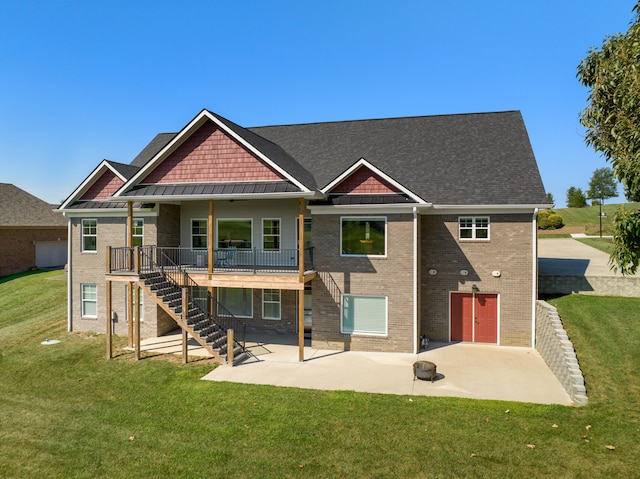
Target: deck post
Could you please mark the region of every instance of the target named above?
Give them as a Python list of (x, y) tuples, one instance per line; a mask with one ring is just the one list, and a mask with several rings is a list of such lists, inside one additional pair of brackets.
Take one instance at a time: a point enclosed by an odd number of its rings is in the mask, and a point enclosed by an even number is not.
[(126, 229), (127, 227), (126, 236), (126, 246), (130, 249), (127, 258), (127, 269), (132, 272), (133, 269), (133, 262), (134, 260), (132, 256), (133, 252), (132, 248), (133, 246), (133, 202), (128, 200), (127, 205), (127, 222)]
[(110, 274), (112, 270), (112, 256), (111, 251), (112, 253), (112, 248), (111, 246), (107, 246), (106, 257), (106, 274)]
[(135, 327), (134, 331), (135, 341), (135, 359), (139, 361), (141, 357), (140, 336), (140, 303), (139, 298), (140, 290), (139, 286), (136, 282), (134, 285), (134, 313)]
[(210, 274), (213, 273), (215, 260), (214, 253), (215, 249), (214, 240), (214, 229), (213, 225), (214, 219), (214, 200), (210, 198), (209, 203), (209, 209), (207, 227), (207, 238), (208, 260), (208, 271)]
[(106, 333), (107, 359), (112, 359), (113, 355), (112, 340), (112, 307), (112, 282), (108, 280), (106, 282)]
[(128, 299), (127, 306), (128, 328), (128, 347), (133, 347), (134, 323), (134, 287), (134, 283), (129, 281), (128, 286)]
[(187, 365), (188, 361), (188, 334), (186, 330), (187, 329), (182, 329), (182, 363)]
[(304, 289), (300, 289), (298, 292), (298, 331), (299, 353), (299, 361), (304, 363)]
[(234, 330), (232, 329), (228, 329), (227, 332), (227, 364), (233, 367), (234, 363)]
[(304, 362), (304, 267), (304, 215), (305, 205), (304, 198), (299, 198), (298, 232), (298, 246), (299, 280), (302, 289), (298, 290), (298, 332), (299, 354), (299, 361)]
[(134, 247), (134, 270), (135, 274), (139, 275), (140, 274), (141, 262), (141, 249), (139, 246), (135, 246), (137, 247)]

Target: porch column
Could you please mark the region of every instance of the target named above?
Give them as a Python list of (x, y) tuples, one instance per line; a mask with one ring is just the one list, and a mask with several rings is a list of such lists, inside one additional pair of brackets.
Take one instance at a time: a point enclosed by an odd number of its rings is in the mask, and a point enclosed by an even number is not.
[(132, 248), (133, 242), (133, 202), (128, 200), (127, 205), (128, 209), (127, 224), (127, 246)]
[(140, 290), (139, 286), (136, 282), (134, 285), (134, 318), (135, 324), (134, 333), (135, 341), (134, 339), (135, 347), (135, 359), (139, 361), (141, 356), (140, 345), (140, 303), (139, 298)]
[(112, 318), (111, 320), (112, 312), (112, 282), (108, 280), (106, 282), (106, 333), (107, 359), (111, 359), (113, 357), (112, 342)]
[(299, 273), (299, 281), (301, 288), (298, 292), (298, 331), (299, 353), (299, 361), (304, 362), (304, 218), (305, 202), (303, 198), (299, 198), (298, 232), (298, 251)]
[(210, 198), (209, 203), (209, 209), (207, 227), (207, 238), (208, 260), (208, 271), (210, 274), (213, 273), (215, 260), (214, 255), (214, 229), (213, 225), (214, 219), (214, 200)]
[(128, 347), (133, 347), (134, 323), (134, 287), (134, 283), (129, 281), (128, 286), (128, 297), (127, 306), (128, 328)]

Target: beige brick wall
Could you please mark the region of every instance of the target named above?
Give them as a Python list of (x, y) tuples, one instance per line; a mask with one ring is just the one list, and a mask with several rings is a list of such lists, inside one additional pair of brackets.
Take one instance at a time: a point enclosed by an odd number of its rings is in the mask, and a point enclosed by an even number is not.
[[(106, 329), (106, 254), (107, 246), (117, 247), (126, 245), (126, 217), (85, 217), (97, 219), (97, 252), (81, 252), (81, 218), (71, 218), (72, 230), (70, 239), (72, 246), (71, 280), (72, 330), (104, 333)], [(153, 337), (176, 328), (175, 322), (145, 293), (143, 300), (144, 311), (141, 332), (141, 337)], [(115, 334), (124, 335), (128, 334), (127, 282), (112, 282), (112, 292), (113, 330)], [(82, 318), (81, 287), (82, 283), (97, 284), (97, 318)], [(155, 244), (157, 233), (157, 219), (153, 217), (144, 217), (144, 243), (148, 245)]]
[[(348, 257), (340, 256), (340, 215), (316, 215), (313, 219), (314, 264), (319, 273), (312, 285), (313, 293), (313, 323), (312, 342), (314, 347), (359, 350), (412, 352), (414, 348), (413, 333), (413, 216), (409, 214), (390, 215), (369, 215), (371, 216), (387, 216), (387, 254), (385, 258)], [(340, 308), (342, 294), (359, 294), (388, 296), (388, 334), (384, 337), (353, 334), (341, 334), (341, 315)]]
[[(458, 291), (470, 293), (475, 284), (482, 293), (497, 293), (499, 297), (499, 344), (530, 347), (532, 342), (533, 239), (531, 214), (516, 214), (490, 215), (478, 214), (475, 216), (490, 216), (490, 241), (458, 241), (458, 215), (423, 216), (421, 224), (421, 269), (422, 273), (421, 290), (421, 333), (434, 340), (447, 341), (449, 337), (449, 293)], [(437, 270), (437, 274), (433, 276), (426, 273), (432, 268)], [(463, 268), (470, 273), (465, 277), (459, 274)], [(493, 271), (500, 271), (500, 277), (491, 276)]]

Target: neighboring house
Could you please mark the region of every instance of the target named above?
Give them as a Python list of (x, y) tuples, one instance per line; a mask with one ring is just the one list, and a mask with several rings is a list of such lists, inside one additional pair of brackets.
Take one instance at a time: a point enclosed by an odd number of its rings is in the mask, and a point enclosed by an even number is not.
[(67, 260), (67, 222), (60, 214), (55, 212), (57, 205), (52, 205), (43, 201), (12, 184), (0, 183), (0, 277), (29, 270), (31, 268), (44, 268), (65, 266)]
[(128, 165), (103, 160), (59, 208), (69, 219), (71, 239), (69, 329), (130, 334), (140, 288), (141, 336), (157, 336), (180, 326), (213, 351), (224, 345), (223, 332), (235, 320), (235, 328), (298, 334), (301, 343), (306, 328), (314, 347), (403, 352), (419, 351), (422, 337), (440, 341), (468, 341), (530, 347), (534, 345), (537, 262), (537, 210), (549, 206), (522, 117), (519, 111), (400, 118), (244, 128), (205, 109), (177, 133), (159, 135)]

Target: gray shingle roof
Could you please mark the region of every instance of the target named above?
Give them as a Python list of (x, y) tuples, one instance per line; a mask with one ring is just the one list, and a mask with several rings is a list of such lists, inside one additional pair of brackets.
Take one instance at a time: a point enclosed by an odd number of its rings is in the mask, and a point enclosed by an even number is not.
[(134, 159), (130, 164), (139, 168), (143, 166), (152, 158), (174, 138), (177, 133), (159, 133), (152, 140)]
[(522, 117), (519, 111), (398, 118), (249, 128), (255, 133), (277, 144), (313, 174), (318, 185), (324, 187), (359, 159), (363, 158), (428, 202), (443, 205), (495, 205), (546, 204), (545, 192)]
[(66, 227), (67, 221), (62, 214), (52, 212), (56, 205), (52, 205), (36, 197), (12, 184), (0, 183), (0, 227), (4, 228), (19, 227)]

